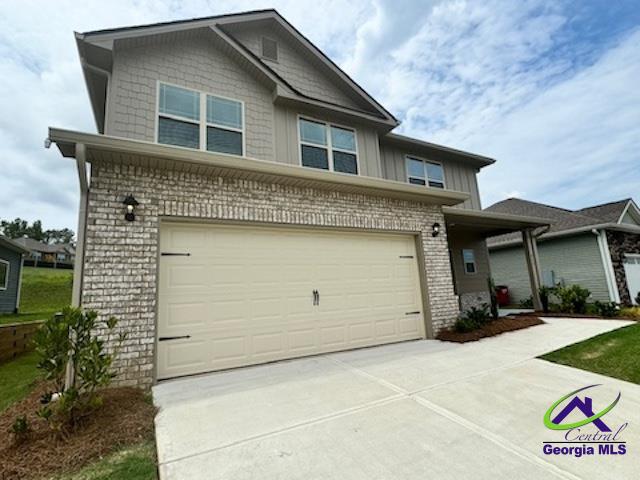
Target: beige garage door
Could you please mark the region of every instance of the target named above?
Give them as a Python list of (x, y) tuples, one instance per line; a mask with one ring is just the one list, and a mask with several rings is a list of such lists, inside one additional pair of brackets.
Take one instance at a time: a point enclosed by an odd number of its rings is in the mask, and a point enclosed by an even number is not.
[(424, 337), (424, 320), (414, 238), (410, 235), (356, 233), (316, 229), (276, 228), (166, 223), (161, 229), (161, 246), (158, 315), (158, 379), (166, 378), (308, 355), (387, 343)]

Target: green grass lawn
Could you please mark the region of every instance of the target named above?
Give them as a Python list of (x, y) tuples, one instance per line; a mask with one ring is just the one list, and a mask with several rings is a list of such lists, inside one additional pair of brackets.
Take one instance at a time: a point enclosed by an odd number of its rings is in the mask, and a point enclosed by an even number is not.
[(21, 399), (30, 393), (38, 376), (38, 372), (36, 367), (38, 360), (36, 353), (32, 352), (20, 356), (9, 362), (0, 364), (0, 413), (13, 403)]
[(118, 451), (98, 461), (87, 466), (76, 472), (62, 476), (58, 480), (107, 480), (116, 479), (139, 480), (157, 480), (155, 444), (151, 441), (147, 441)]
[(635, 324), (620, 329), (605, 333), (584, 341), (544, 355), (540, 357), (545, 360), (581, 369), (640, 384), (640, 332), (640, 324)]
[(45, 319), (70, 304), (71, 298), (73, 271), (69, 270), (25, 267), (23, 272), (19, 314), (12, 314), (0, 315), (0, 324), (5, 324)]

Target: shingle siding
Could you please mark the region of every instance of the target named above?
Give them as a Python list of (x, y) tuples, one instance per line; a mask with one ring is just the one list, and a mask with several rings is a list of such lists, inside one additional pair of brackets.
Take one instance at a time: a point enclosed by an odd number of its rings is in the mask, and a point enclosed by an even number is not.
[[(564, 238), (538, 242), (541, 271), (553, 270), (556, 281), (564, 281), (565, 285), (578, 284), (589, 289), (592, 294), (591, 300), (609, 301), (609, 296), (604, 269), (601, 258), (596, 236), (590, 233)], [(496, 285), (505, 285), (509, 287), (511, 299), (515, 304), (529, 297), (531, 293), (528, 272), (522, 247), (514, 247), (491, 250), (490, 255), (491, 269)]]
[(259, 159), (274, 160), (274, 143), (273, 126), (274, 110), (271, 92), (233, 59), (214, 44), (211, 33), (199, 31), (155, 37), (139, 40), (116, 43), (108, 99), (106, 134), (116, 136), (154, 142), (156, 137), (156, 124), (157, 82), (161, 81), (211, 94), (245, 101), (245, 122), (246, 156)]
[[(258, 57), (262, 57), (262, 36), (275, 40), (278, 45), (278, 58), (277, 62), (262, 58), (264, 62), (294, 88), (305, 95), (321, 100), (350, 108), (361, 109), (365, 106), (362, 102), (358, 102), (343, 89), (339, 88), (327, 78), (327, 70), (319, 65), (320, 61), (315, 59), (306, 52), (294, 48), (289, 40), (288, 40), (274, 28), (262, 27), (238, 27), (231, 30), (232, 35), (247, 48)], [(369, 106), (369, 110), (373, 109)]]
[[(87, 223), (83, 307), (97, 309), (104, 317), (114, 315), (120, 319), (120, 329), (129, 334), (116, 367), (118, 374), (117, 384), (148, 386), (153, 382), (159, 227), (161, 219), (178, 219), (191, 218), (203, 220), (234, 221), (411, 232), (419, 233), (422, 244), (427, 300), (434, 332), (452, 324), (458, 313), (457, 299), (454, 293), (448, 251), (446, 231), (437, 237), (431, 235), (432, 223), (445, 224), (441, 207), (371, 196), (221, 177), (211, 174), (199, 174), (94, 162), (91, 171), (91, 185)], [(123, 219), (122, 198), (132, 191), (140, 203), (133, 223)]]
[(0, 260), (4, 260), (9, 262), (9, 276), (7, 288), (6, 290), (0, 290), (0, 313), (12, 313), (15, 311), (19, 285), (22, 258), (21, 254), (0, 245)]

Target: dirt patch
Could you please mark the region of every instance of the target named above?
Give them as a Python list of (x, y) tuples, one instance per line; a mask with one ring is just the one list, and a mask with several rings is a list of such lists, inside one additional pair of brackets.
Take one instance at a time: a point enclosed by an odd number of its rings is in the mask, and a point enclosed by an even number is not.
[(536, 316), (528, 315), (519, 315), (512, 317), (502, 317), (492, 321), (480, 328), (473, 331), (464, 333), (456, 332), (452, 329), (446, 330), (438, 334), (437, 339), (439, 340), (459, 343), (463, 343), (480, 340), (480, 339), (497, 335), (503, 333), (523, 329), (536, 325), (545, 324), (542, 320)]
[[(46, 391), (46, 384), (41, 383), (29, 396), (7, 409), (0, 416), (0, 476), (1, 480), (18, 479), (33, 479), (47, 477), (66, 471), (77, 469), (122, 447), (153, 438), (154, 433), (153, 422), (156, 411), (154, 406), (141, 390), (132, 388), (116, 388), (105, 390), (103, 394), (104, 403), (95, 413), (83, 419), (73, 432), (62, 438), (54, 433), (46, 422), (38, 417), (35, 412), (41, 407), (40, 400), (42, 393)], [(29, 437), (23, 443), (16, 445), (10, 430), (15, 418), (26, 414), (31, 430)]]

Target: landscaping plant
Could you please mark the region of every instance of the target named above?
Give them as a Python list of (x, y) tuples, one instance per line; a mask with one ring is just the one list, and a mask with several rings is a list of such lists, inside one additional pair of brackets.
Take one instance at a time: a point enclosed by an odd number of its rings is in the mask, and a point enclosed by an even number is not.
[(497, 297), (495, 285), (493, 278), (490, 277), (487, 279), (489, 288), (491, 305), (491, 315), (494, 320), (497, 320), (499, 316), (499, 310)]
[(519, 304), (520, 308), (527, 309), (529, 309), (533, 308), (533, 300), (532, 296), (529, 296), (529, 297), (520, 301)]
[(539, 289), (539, 294), (542, 306), (543, 312), (548, 314), (549, 310), (549, 298), (553, 290), (552, 288), (545, 286), (541, 286)]
[(561, 302), (560, 306), (561, 312), (566, 313), (585, 314), (587, 307), (587, 300), (591, 293), (589, 290), (578, 285), (563, 286), (559, 285), (553, 289), (553, 293)]
[[(108, 386), (115, 375), (111, 367), (122, 343), (126, 339), (126, 334), (119, 334), (116, 350), (110, 353), (106, 352), (103, 341), (94, 333), (102, 322), (98, 322), (98, 314), (94, 311), (84, 311), (78, 308), (66, 307), (60, 315), (55, 315), (45, 322), (34, 338), (36, 350), (40, 358), (38, 366), (44, 373), (45, 378), (53, 383), (55, 391), (44, 395), (41, 401), (44, 405), (38, 413), (43, 419), (47, 420), (54, 429), (62, 432), (67, 425), (73, 427), (79, 419), (101, 404), (102, 399), (97, 392), (99, 388)], [(65, 385), (65, 374), (69, 362), (75, 375), (73, 385)], [(108, 335), (112, 334), (118, 321), (112, 316), (104, 324)]]
[(635, 299), (635, 303), (638, 305), (640, 305), (640, 291), (636, 294)]
[(468, 310), (465, 313), (462, 317), (458, 319), (454, 325), (454, 330), (461, 333), (469, 332), (477, 329), (488, 323), (491, 319), (489, 311), (489, 304), (484, 304), (480, 307), (472, 307)]
[(598, 315), (604, 317), (614, 317), (618, 316), (619, 312), (619, 305), (615, 302), (604, 302), (596, 301), (594, 305)]

